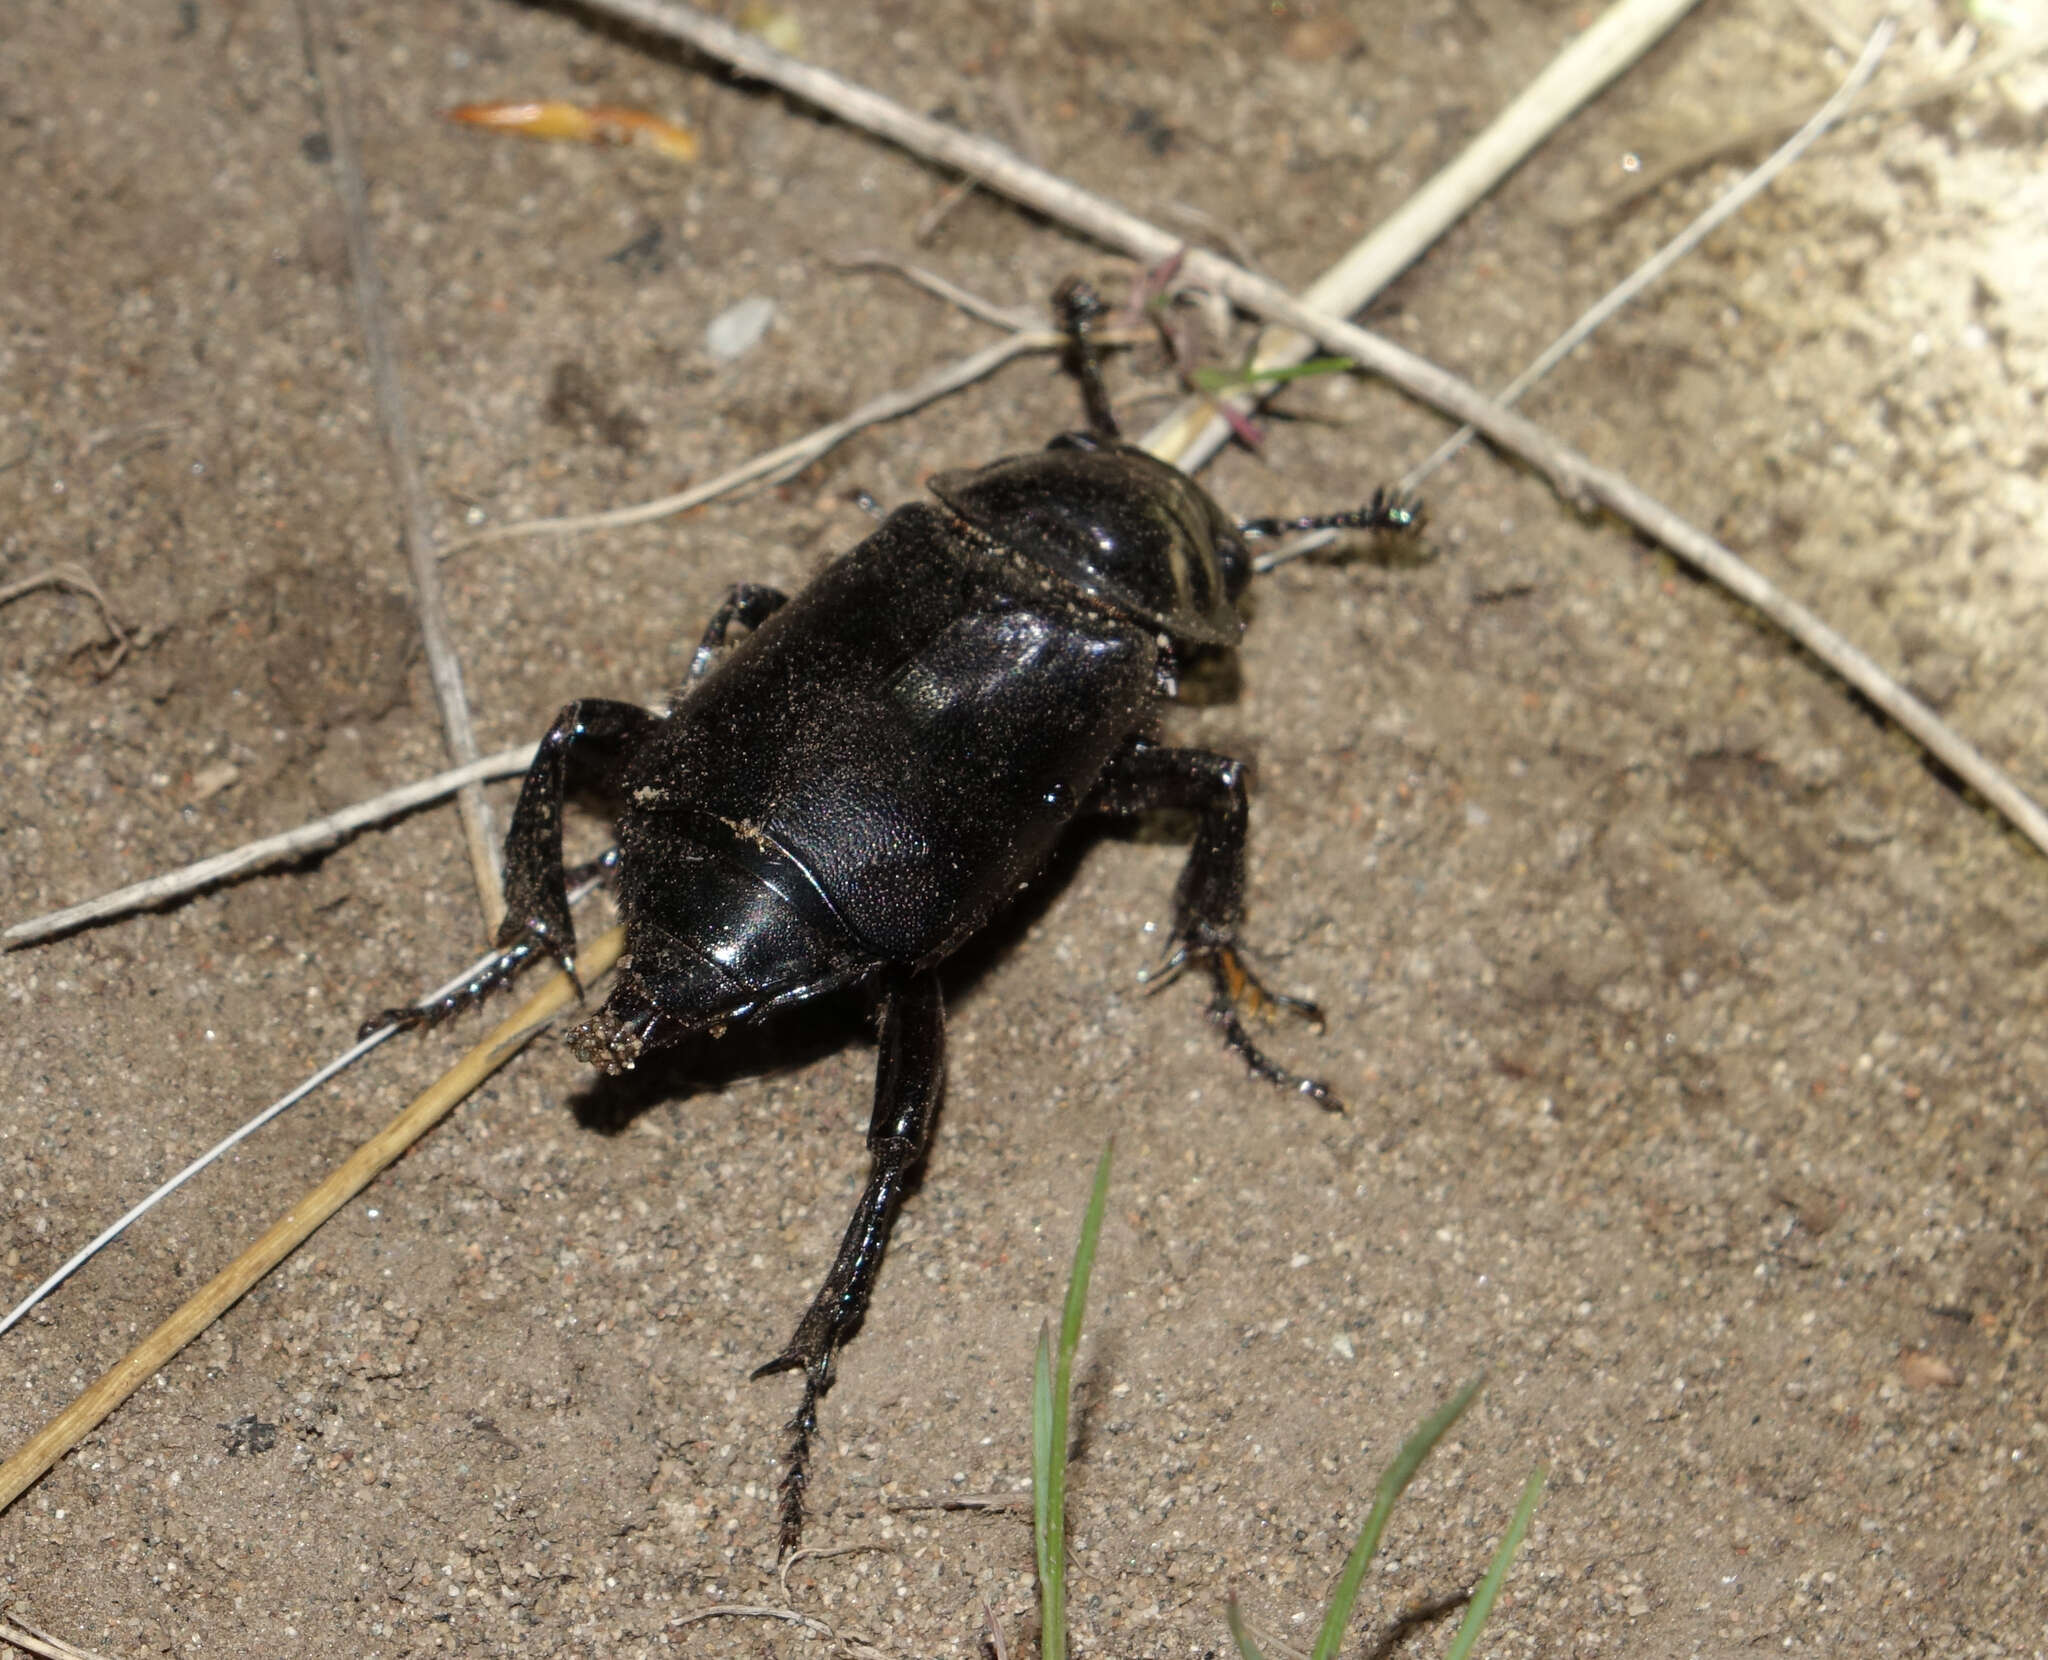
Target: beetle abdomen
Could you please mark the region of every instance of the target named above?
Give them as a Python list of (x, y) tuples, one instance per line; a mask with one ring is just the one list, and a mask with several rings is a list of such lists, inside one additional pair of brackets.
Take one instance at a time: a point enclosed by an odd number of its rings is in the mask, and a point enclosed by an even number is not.
[(1136, 719), (1154, 679), (1151, 642), (1136, 630), (1014, 607), (958, 616), (906, 662), (860, 692), (805, 760), (804, 776), (766, 814), (772, 835), (802, 862), (857, 937), (883, 961), (936, 962), (982, 924), (1038, 868)]
[(745, 1014), (793, 990), (833, 979), (858, 959), (858, 944), (797, 861), (759, 827), (693, 807), (661, 816), (658, 832), (647, 836), (648, 820), (621, 822), (622, 841), (630, 856), (622, 862), (620, 901), (628, 923), (634, 973), (665, 1010), (700, 1024)]

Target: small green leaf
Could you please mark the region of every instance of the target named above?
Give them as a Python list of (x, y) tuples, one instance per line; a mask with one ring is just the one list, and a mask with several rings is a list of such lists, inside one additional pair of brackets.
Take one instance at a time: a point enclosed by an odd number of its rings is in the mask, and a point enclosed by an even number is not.
[(1064, 1455), (1056, 1421), (1065, 1415), (1055, 1412), (1050, 1330), (1043, 1323), (1036, 1348), (1032, 1404), (1034, 1541), (1040, 1587), (1042, 1660), (1064, 1660), (1066, 1646), (1063, 1525)]
[(1343, 357), (1320, 357), (1295, 365), (1265, 369), (1247, 368), (1234, 369), (1200, 368), (1191, 371), (1188, 378), (1195, 390), (1214, 396), (1251, 387), (1270, 387), (1301, 379), (1347, 372), (1355, 367), (1354, 360)]
[(1244, 1623), (1239, 1605), (1233, 1595), (1226, 1602), (1226, 1616), (1228, 1627), (1238, 1649), (1242, 1660), (1264, 1660), (1262, 1653), (1250, 1635)]
[(1348, 1556), (1312, 1653), (1312, 1660), (1334, 1660), (1357, 1599), (1365, 1572), (1396, 1503), (1430, 1452), (1467, 1409), (1485, 1383), (1484, 1373), (1467, 1384), (1408, 1438), (1381, 1478), (1373, 1505)]
[(1041, 1660), (1065, 1660), (1067, 1649), (1065, 1582), (1066, 1557), (1064, 1503), (1072, 1368), (1083, 1325), (1087, 1292), (1104, 1215), (1114, 1146), (1113, 1138), (1100, 1155), (1078, 1240), (1060, 1326), (1056, 1360), (1049, 1331), (1042, 1327), (1035, 1359), (1033, 1398), (1033, 1467), (1034, 1537), (1040, 1586), (1041, 1618)]
[(1545, 1483), (1546, 1471), (1540, 1466), (1528, 1480), (1521, 1500), (1487, 1574), (1474, 1594), (1456, 1636), (1446, 1654), (1446, 1660), (1466, 1660), (1479, 1637), (1530, 1524)]

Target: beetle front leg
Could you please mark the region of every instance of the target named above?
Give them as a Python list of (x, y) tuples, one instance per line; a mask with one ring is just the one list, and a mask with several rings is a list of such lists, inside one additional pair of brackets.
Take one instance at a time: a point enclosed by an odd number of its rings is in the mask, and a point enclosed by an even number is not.
[(583, 699), (565, 706), (541, 742), (525, 778), (505, 845), (506, 914), (495, 942), (499, 955), (463, 987), (434, 1003), (384, 1011), (363, 1024), (361, 1036), (390, 1025), (434, 1024), (471, 1005), (505, 982), (538, 953), (550, 953), (573, 978), (575, 941), (562, 858), (561, 810), (565, 796), (580, 787), (601, 786), (615, 779), (628, 753), (660, 726), (661, 718), (636, 705), (607, 699)]
[(943, 1075), (944, 1015), (942, 992), (935, 972), (896, 975), (885, 985), (880, 1007), (876, 1092), (867, 1142), (871, 1159), (868, 1181), (824, 1282), (783, 1352), (751, 1374), (756, 1379), (795, 1369), (804, 1372), (803, 1396), (789, 1427), (792, 1438), (781, 1488), (781, 1549), (785, 1555), (796, 1547), (801, 1531), (810, 1441), (816, 1429), (816, 1402), (830, 1383), (833, 1353), (858, 1324), (867, 1307), (905, 1183), (925, 1151), (939, 1100)]
[(787, 602), (788, 596), (780, 590), (760, 584), (738, 583), (730, 588), (725, 599), (711, 617), (688, 669), (686, 684), (693, 684), (707, 673), (718, 651), (725, 646), (727, 634), (736, 620), (752, 631)]
[(1325, 1083), (1290, 1071), (1273, 1062), (1250, 1040), (1239, 1013), (1240, 1003), (1255, 1010), (1273, 1005), (1320, 1024), (1321, 1013), (1312, 1002), (1268, 990), (1246, 964), (1236, 932), (1243, 918), (1248, 807), (1242, 762), (1206, 751), (1163, 747), (1139, 740), (1113, 760), (1087, 805), (1090, 811), (1121, 815), (1161, 809), (1193, 810), (1197, 815), (1195, 839), (1175, 892), (1175, 948), (1160, 973), (1168, 979), (1193, 962), (1205, 968), (1213, 984), (1210, 1011), (1228, 1046), (1258, 1077), (1309, 1097), (1327, 1110), (1342, 1111), (1342, 1104)]

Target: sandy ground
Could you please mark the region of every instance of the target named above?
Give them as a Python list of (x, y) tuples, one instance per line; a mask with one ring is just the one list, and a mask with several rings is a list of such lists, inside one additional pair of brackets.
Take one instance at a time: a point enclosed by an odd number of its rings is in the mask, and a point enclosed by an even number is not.
[[(684, 1055), (631, 1094), (602, 1089), (552, 1040), (504, 1072), (0, 1519), (0, 1601), (102, 1654), (827, 1653), (798, 1626), (683, 1617), (719, 1603), (788, 1605), (892, 1656), (977, 1655), (984, 1597), (1030, 1653), (1030, 1541), (1024, 1515), (900, 1509), (894, 1500), (1019, 1490), (1027, 1477), (1029, 1356), (1105, 1137), (1119, 1158), (1081, 1386), (1073, 1510), (1075, 1635), (1084, 1654), (1197, 1657), (1224, 1650), (1223, 1596), (1301, 1647), (1384, 1460), (1427, 1410), (1482, 1366), (1493, 1382), (1397, 1519), (1360, 1628), (1473, 1580), (1537, 1462), (1552, 1486), (1490, 1640), (1495, 1654), (2041, 1654), (2047, 1646), (2042, 1185), (2048, 1174), (2048, 868), (1779, 637), (1612, 525), (1577, 521), (1517, 470), (1476, 451), (1432, 487), (1432, 560), (1293, 567), (1258, 588), (1234, 697), (1175, 712), (1177, 735), (1257, 759), (1252, 932), (1332, 1017), (1273, 1043), (1352, 1099), (1334, 1119), (1254, 1084), (1219, 1052), (1192, 988), (1141, 992), (1181, 852), (1168, 838), (1097, 839), (951, 980), (952, 1086), (934, 1149), (825, 1415), (810, 1543), (876, 1547), (773, 1571), (772, 1491), (790, 1380), (748, 1385), (814, 1287), (859, 1183), (872, 1053), (851, 1010)], [(144, 639), (102, 678), (90, 605), (44, 594), (0, 611), (0, 902), (12, 920), (290, 824), (442, 765), (297, 14), (284, 3), (16, 4), (0, 34), (0, 585), (66, 559), (102, 580)], [(371, 3), (337, 10), (420, 455), (439, 530), (641, 499), (736, 462), (988, 338), (929, 298), (834, 262), (867, 245), (904, 252), (947, 182), (905, 156), (563, 10)], [(1729, 540), (1911, 682), (2038, 793), (2048, 784), (2043, 395), (2048, 388), (2047, 78), (2039, 68), (1843, 134), (1557, 377), (1530, 412)], [(1304, 283), (1435, 168), (1585, 20), (1495, 0), (1395, 8), (1179, 4), (889, 5), (793, 7), (814, 60), (1014, 143), (1159, 222), (1226, 227), (1282, 280)], [(361, 1014), (439, 980), (481, 944), (453, 813), (433, 811), (300, 867), (1, 960), (0, 1286), (20, 1291), (163, 1174), (343, 1045)], [(448, 601), (486, 748), (535, 737), (569, 695), (658, 696), (728, 582), (798, 583), (863, 531), (846, 491), (908, 500), (928, 471), (1033, 446), (1074, 419), (1069, 389), (1037, 363), (864, 439), (785, 489), (628, 534), (504, 543), (447, 563)], [(1493, 385), (1735, 176), (1719, 161), (1605, 215), (1628, 174), (1830, 87), (1846, 61), (1797, 7), (1735, 3), (1687, 25), (1397, 284), (1372, 322)], [(398, 1043), (167, 1206), (0, 1344), (0, 1442), (40, 1424), (440, 1067), (464, 1031)], [(1427, 451), (1442, 427), (1381, 388), (1335, 380), (1295, 389), (1262, 457), (1225, 457), (1211, 487), (1246, 514), (1343, 504)], [(1001, 302), (1032, 302), (1074, 268), (1126, 290), (1118, 259), (979, 197), (951, 214), (921, 258)], [(449, 102), (535, 94), (644, 105), (702, 130), (701, 163), (488, 138), (437, 119)], [(1952, 66), (1962, 14), (1910, 5), (1893, 84)], [(779, 308), (765, 341), (730, 366), (706, 355), (706, 323), (751, 295)], [(1164, 388), (1159, 362), (1119, 368), (1126, 399)]]

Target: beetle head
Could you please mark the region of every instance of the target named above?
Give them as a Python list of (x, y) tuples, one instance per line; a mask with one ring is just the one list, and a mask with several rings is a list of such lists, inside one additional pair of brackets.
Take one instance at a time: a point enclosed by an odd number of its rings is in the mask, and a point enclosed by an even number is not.
[(1234, 604), (1249, 578), (1252, 563), (1233, 523), (1198, 484), (1176, 468), (1128, 444), (1074, 432), (1057, 439), (1043, 451), (999, 460), (982, 468), (941, 473), (929, 481), (933, 493), (954, 513), (1005, 546), (1047, 567), (1076, 586), (1157, 626), (1177, 641), (1224, 646), (1235, 644), (1243, 626)]

